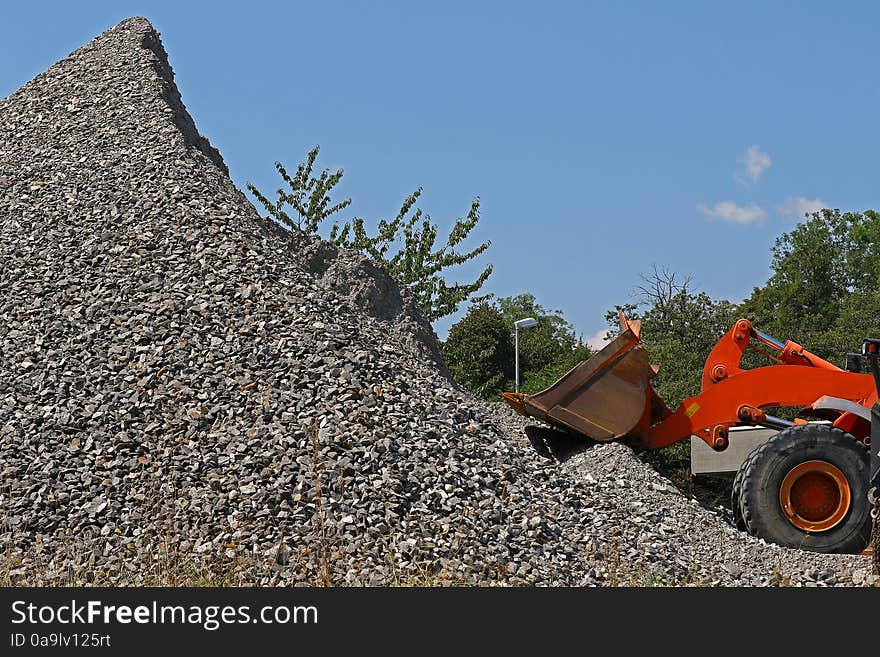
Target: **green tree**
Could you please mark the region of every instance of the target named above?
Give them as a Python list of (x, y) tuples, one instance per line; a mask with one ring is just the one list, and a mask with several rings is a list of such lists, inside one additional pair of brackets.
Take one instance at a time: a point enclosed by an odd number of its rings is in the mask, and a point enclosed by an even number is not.
[[(289, 187), (290, 192), (279, 188), (277, 192), (278, 200), (273, 204), (252, 184), (248, 182), (247, 187), (271, 216), (280, 223), (292, 230), (308, 233), (316, 233), (322, 223), (351, 204), (351, 199), (347, 199), (335, 204), (330, 197), (330, 193), (341, 180), (344, 172), (341, 168), (332, 173), (326, 168), (317, 175), (313, 175), (314, 165), (320, 150), (319, 146), (315, 146), (308, 154), (305, 162), (299, 164), (294, 175), (290, 176), (285, 168), (280, 162), (276, 162), (275, 166), (279, 174)], [(289, 205), (295, 213), (293, 218), (283, 209)]]
[(875, 287), (856, 290), (841, 303), (840, 311), (833, 324), (825, 333), (825, 343), (828, 354), (827, 359), (842, 367), (847, 352), (859, 352), (862, 343), (865, 338), (880, 338), (880, 288)]
[(474, 393), (487, 399), (497, 399), (514, 375), (514, 348), (509, 326), (498, 308), (486, 300), (470, 306), (465, 316), (451, 327), (447, 338), (441, 345), (441, 350), (453, 377), (459, 384)]
[[(483, 298), (472, 298), (492, 273), (492, 264), (487, 265), (472, 283), (447, 283), (445, 273), (448, 269), (476, 258), (487, 250), (492, 242), (487, 241), (464, 253), (456, 250), (479, 222), (479, 197), (473, 201), (465, 218), (457, 218), (443, 246), (438, 246), (437, 240), (439, 233), (437, 225), (431, 222), (430, 216), (415, 206), (422, 192), (421, 187), (405, 199), (394, 221), (379, 220), (377, 233), (370, 237), (363, 219), (355, 218), (343, 226), (333, 225), (331, 239), (345, 246), (363, 251), (386, 267), (390, 274), (411, 288), (427, 318), (433, 321), (454, 313), (469, 299), (478, 302)], [(388, 254), (391, 247), (397, 247), (393, 253)]]
[[(341, 224), (336, 220), (329, 231), (328, 239), (337, 245), (360, 250), (386, 268), (390, 274), (412, 289), (419, 304), (429, 321), (434, 321), (456, 312), (464, 301), (480, 301), (483, 297), (475, 296), (491, 274), (493, 267), (489, 263), (471, 283), (448, 282), (446, 276), (449, 269), (482, 255), (492, 243), (487, 241), (468, 251), (457, 251), (479, 222), (480, 199), (474, 199), (465, 218), (457, 218), (443, 245), (438, 245), (439, 227), (416, 205), (423, 191), (420, 187), (404, 200), (393, 221), (379, 220), (376, 235), (369, 235), (363, 219), (357, 217)], [(291, 177), (279, 161), (274, 165), (290, 190), (277, 189), (277, 200), (273, 203), (252, 184), (247, 182), (247, 188), (274, 219), (291, 230), (317, 234), (325, 221), (350, 205), (351, 199), (334, 202), (330, 194), (343, 177), (343, 168), (332, 173), (328, 168), (314, 174), (319, 147), (315, 146)], [(288, 205), (293, 213), (285, 210)]]
[(520, 390), (528, 394), (539, 392), (553, 383), (578, 363), (590, 357), (592, 351), (575, 334), (573, 327), (565, 320), (560, 311), (549, 311), (539, 305), (531, 293), (494, 300), (485, 300), (471, 305), (466, 315), (451, 327), (447, 340), (441, 344), (441, 349), (453, 376), (462, 386), (488, 399), (497, 400), (500, 393), (515, 388), (514, 322), (525, 317), (533, 317), (539, 321), (536, 326), (520, 332)]
[(756, 288), (743, 305), (743, 312), (762, 330), (783, 339), (792, 338), (823, 358), (839, 362), (846, 351), (858, 350), (866, 331), (875, 331), (880, 308), (876, 285), (880, 282), (880, 215), (872, 210), (861, 213), (825, 209), (808, 215), (795, 228), (779, 237), (772, 248), (771, 276), (763, 287)]

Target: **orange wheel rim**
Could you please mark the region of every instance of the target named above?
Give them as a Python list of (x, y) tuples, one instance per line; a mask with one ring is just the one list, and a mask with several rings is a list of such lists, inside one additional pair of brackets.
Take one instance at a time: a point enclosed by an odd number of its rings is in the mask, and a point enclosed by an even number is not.
[(780, 504), (789, 521), (796, 527), (805, 531), (818, 532), (829, 530), (841, 522), (849, 510), (851, 503), (851, 491), (845, 476), (836, 466), (824, 461), (815, 460), (802, 463), (791, 469), (785, 477), (780, 488)]

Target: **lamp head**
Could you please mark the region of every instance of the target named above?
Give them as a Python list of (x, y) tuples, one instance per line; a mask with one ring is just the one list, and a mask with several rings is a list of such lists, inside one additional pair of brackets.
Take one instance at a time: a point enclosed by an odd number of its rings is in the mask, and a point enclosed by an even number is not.
[(530, 328), (536, 325), (539, 322), (535, 319), (530, 317), (518, 320), (514, 322), (516, 329), (523, 329)]

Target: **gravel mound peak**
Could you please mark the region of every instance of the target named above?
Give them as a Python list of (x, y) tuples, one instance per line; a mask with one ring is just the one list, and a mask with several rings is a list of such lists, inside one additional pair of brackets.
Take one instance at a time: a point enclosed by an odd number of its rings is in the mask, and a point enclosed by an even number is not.
[(820, 555), (775, 547), (739, 533), (722, 513), (691, 501), (621, 444), (593, 445), (529, 425), (502, 405), (476, 400), (449, 380), (432, 330), (408, 292), (369, 259), (316, 238), (293, 235), (261, 217), (231, 181), (220, 153), (199, 133), (180, 96), (159, 35), (145, 18), (131, 18), (108, 30), (0, 102), (0, 584), (171, 584), (175, 583), (392, 585), (397, 584), (683, 585), (861, 585), (872, 582), (865, 557)]

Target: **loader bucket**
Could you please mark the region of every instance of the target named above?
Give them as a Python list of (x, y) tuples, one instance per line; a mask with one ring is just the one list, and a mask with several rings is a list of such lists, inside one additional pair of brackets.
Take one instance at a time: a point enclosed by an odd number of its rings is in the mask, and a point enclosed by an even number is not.
[(605, 442), (628, 436), (638, 436), (654, 422), (668, 415), (670, 411), (653, 391), (650, 382), (658, 369), (649, 364), (647, 352), (639, 346), (641, 322), (627, 320), (621, 311), (620, 317), (621, 333), (594, 355), (573, 368), (547, 389), (532, 395), (507, 392), (503, 393), (504, 400), (518, 413), (538, 419), (566, 430), (580, 433), (595, 440)]

